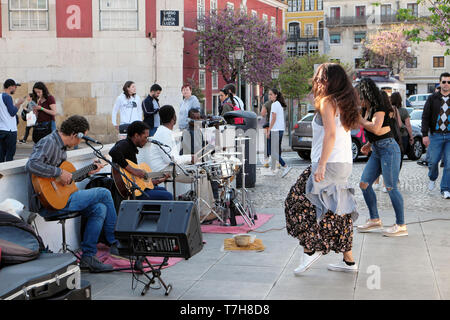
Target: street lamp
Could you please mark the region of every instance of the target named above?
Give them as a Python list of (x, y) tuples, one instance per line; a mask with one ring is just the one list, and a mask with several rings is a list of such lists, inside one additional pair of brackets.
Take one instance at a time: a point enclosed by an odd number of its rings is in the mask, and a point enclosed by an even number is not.
[(279, 75), (279, 69), (277, 68), (273, 69), (272, 68), (271, 75), (273, 80), (274, 80), (278, 79)]
[(244, 48), (241, 46), (239, 46), (235, 48), (234, 53), (234, 58), (237, 63), (238, 73), (238, 90), (237, 92), (239, 97), (241, 98), (241, 89), (240, 70), (241, 62), (243, 61), (244, 53)]

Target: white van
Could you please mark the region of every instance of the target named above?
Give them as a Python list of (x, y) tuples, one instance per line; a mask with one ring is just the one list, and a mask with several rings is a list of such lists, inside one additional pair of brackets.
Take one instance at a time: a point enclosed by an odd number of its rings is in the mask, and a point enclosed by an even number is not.
[(417, 108), (423, 108), (426, 102), (426, 101), (431, 94), (432, 93), (427, 93), (429, 94), (417, 94), (409, 96), (407, 99), (411, 104), (412, 107)]

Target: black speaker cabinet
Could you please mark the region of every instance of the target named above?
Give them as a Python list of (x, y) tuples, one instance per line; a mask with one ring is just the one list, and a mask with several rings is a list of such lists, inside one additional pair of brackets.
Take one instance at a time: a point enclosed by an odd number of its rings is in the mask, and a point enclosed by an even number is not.
[(142, 200), (124, 200), (121, 204), (115, 229), (115, 237), (121, 243), (118, 247), (120, 254), (134, 256), (180, 257), (188, 259), (200, 251), (203, 247), (203, 241), (199, 218), (194, 202), (190, 201), (164, 201)]

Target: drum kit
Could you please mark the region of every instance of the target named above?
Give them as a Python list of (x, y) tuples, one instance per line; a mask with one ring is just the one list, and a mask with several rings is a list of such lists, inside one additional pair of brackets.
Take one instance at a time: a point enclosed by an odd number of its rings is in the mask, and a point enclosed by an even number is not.
[[(197, 209), (200, 214), (200, 222), (203, 223), (210, 213), (214, 214), (222, 226), (236, 226), (236, 215), (240, 215), (245, 223), (250, 227), (254, 226), (257, 218), (244, 183), (239, 191), (233, 187), (232, 182), (238, 173), (242, 173), (243, 182), (246, 174), (243, 165), (244, 161), (245, 150), (242, 152), (218, 152), (209, 155), (209, 160), (184, 167), (185, 169), (193, 178), (192, 188), (196, 198), (192, 200), (197, 204)], [(219, 198), (213, 203), (205, 199), (212, 198), (202, 194), (199, 182), (206, 174), (209, 181), (216, 181), (219, 187)], [(237, 141), (242, 141), (244, 138), (236, 138)], [(209, 214), (201, 214), (205, 212)]]

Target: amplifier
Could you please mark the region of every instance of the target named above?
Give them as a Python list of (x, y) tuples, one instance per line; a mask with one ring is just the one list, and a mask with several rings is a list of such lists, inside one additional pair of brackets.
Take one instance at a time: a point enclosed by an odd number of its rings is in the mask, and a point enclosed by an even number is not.
[(116, 238), (120, 243), (118, 248), (121, 255), (139, 256), (178, 257), (188, 259), (203, 249), (203, 241), (199, 218), (194, 202), (188, 201), (123, 200), (121, 204), (114, 233)]

